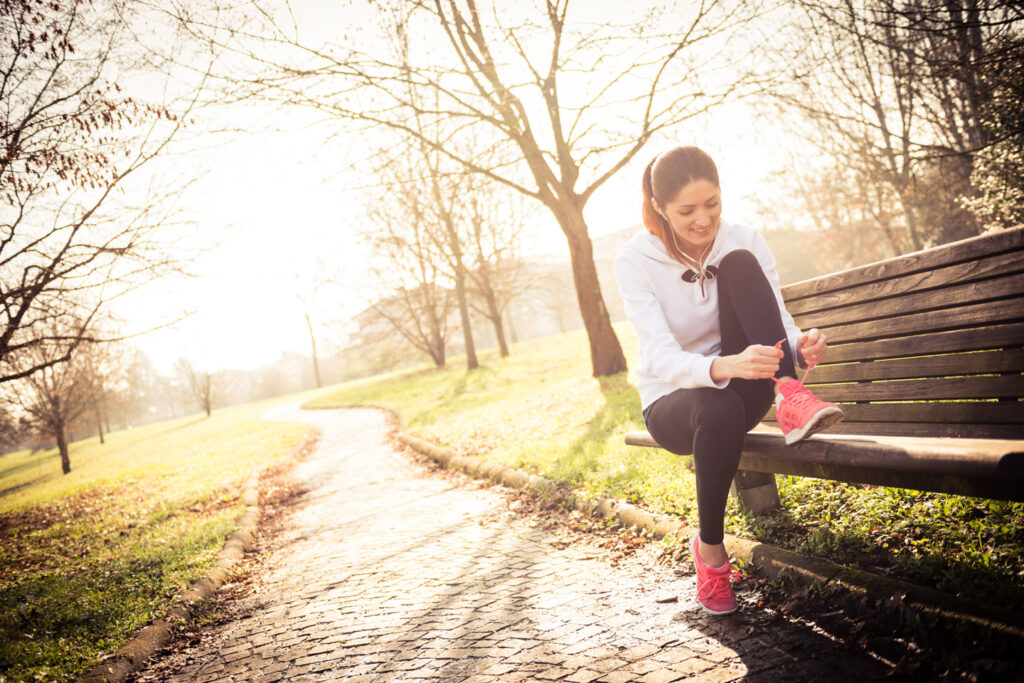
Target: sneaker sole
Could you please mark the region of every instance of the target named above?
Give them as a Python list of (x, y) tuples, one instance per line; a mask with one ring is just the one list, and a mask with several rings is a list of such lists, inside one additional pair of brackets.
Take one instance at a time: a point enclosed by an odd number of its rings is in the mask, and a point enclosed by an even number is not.
[(837, 407), (831, 406), (827, 406), (814, 415), (803, 429), (794, 430), (785, 434), (784, 437), (786, 445), (792, 445), (815, 433), (819, 432), (836, 424), (844, 419), (845, 413)]
[(698, 600), (698, 604), (700, 604), (704, 611), (711, 615), (715, 616), (719, 616), (726, 615), (734, 613), (738, 610), (738, 606), (730, 610), (724, 611), (716, 611), (712, 610)]

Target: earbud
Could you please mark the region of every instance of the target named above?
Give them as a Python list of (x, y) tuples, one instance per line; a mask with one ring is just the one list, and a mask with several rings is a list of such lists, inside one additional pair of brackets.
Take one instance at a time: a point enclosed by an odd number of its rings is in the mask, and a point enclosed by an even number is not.
[(657, 214), (661, 216), (663, 219), (668, 220), (667, 217), (657, 204), (656, 200), (652, 196), (651, 202)]

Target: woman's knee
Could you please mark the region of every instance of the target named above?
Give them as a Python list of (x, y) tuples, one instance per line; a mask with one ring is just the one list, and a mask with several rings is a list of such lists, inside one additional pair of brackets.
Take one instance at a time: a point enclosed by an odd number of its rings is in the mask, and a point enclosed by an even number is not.
[(736, 273), (748, 273), (753, 270), (762, 271), (760, 264), (755, 255), (748, 250), (740, 249), (728, 253), (723, 259), (719, 265), (719, 276), (721, 277)]
[(741, 433), (745, 432), (746, 412), (743, 400), (739, 394), (728, 389), (717, 389), (711, 391), (701, 403), (694, 415), (695, 427), (704, 427), (727, 432), (737, 431)]

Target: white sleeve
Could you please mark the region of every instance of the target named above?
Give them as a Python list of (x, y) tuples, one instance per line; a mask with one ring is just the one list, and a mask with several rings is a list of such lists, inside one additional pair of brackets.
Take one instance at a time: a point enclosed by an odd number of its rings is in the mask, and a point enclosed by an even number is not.
[(797, 344), (802, 332), (787, 309), (781, 291), (780, 282), (776, 267), (776, 261), (763, 236), (755, 230), (754, 253), (766, 276), (776, 298), (789, 345), (794, 355), (794, 362), (799, 369), (806, 370), (806, 366), (801, 364)]
[(661, 380), (678, 388), (689, 388), (708, 387), (723, 388), (729, 384), (728, 378), (715, 382), (710, 376), (711, 364), (716, 356), (708, 356), (683, 350), (668, 326), (661, 305), (642, 270), (625, 258), (619, 257), (614, 260), (614, 270), (627, 317), (631, 320), (637, 333), (641, 362), (651, 369)]

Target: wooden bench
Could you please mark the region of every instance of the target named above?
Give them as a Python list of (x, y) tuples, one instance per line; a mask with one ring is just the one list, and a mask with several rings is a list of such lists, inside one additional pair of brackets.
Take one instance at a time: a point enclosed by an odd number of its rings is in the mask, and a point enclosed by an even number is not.
[[(845, 422), (793, 446), (786, 446), (774, 420), (774, 411), (747, 437), (733, 489), (744, 505), (758, 514), (779, 505), (774, 473), (1019, 501), (1024, 498), (1024, 227), (976, 237), (783, 287), (786, 306), (802, 329), (821, 328), (829, 338), (828, 362), (811, 370), (807, 384), (820, 397), (843, 405)], [(626, 444), (658, 447), (647, 432), (629, 432)]]

